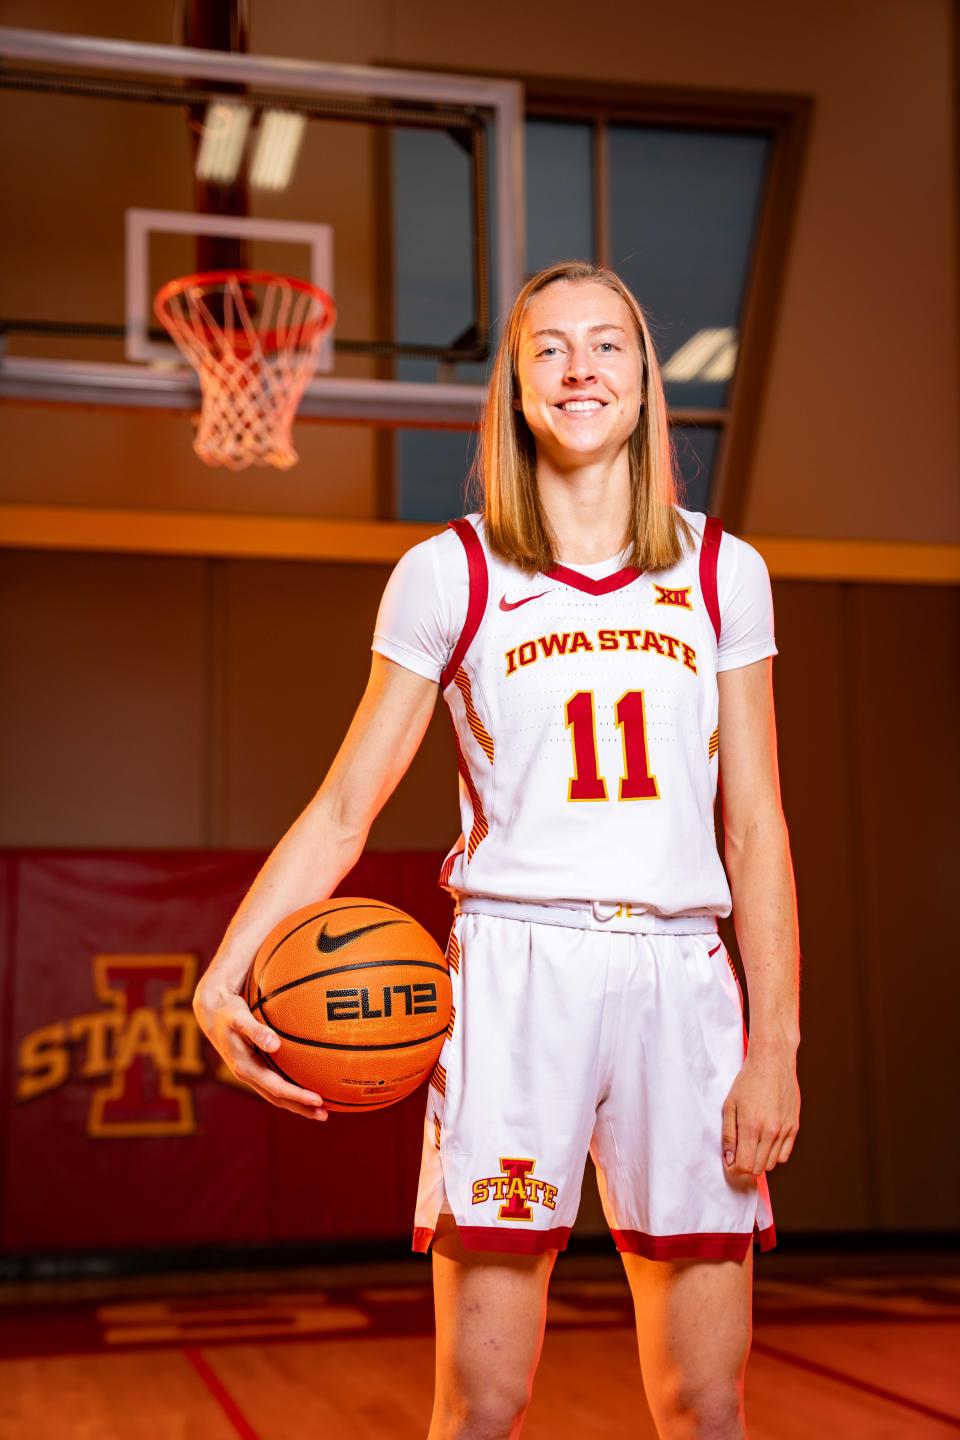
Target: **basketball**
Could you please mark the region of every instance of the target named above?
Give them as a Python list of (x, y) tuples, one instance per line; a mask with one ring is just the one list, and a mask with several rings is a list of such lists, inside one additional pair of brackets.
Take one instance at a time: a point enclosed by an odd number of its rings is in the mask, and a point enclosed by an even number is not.
[(337, 897), (299, 909), (274, 928), (262, 943), (248, 974), (246, 1000), (251, 1012), (279, 1034), (281, 1048), (263, 1058), (287, 1079), (322, 1096), (326, 1110), (349, 1112), (380, 1109), (402, 1100), (426, 1079), (437, 1061), (451, 1018), (451, 985), (445, 956), (425, 929), (405, 912), (378, 900)]

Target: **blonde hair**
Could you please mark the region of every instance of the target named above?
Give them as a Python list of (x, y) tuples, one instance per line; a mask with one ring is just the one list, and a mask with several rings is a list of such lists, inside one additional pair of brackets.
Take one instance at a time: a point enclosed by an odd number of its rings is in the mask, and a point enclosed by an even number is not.
[(518, 404), (517, 363), (522, 322), (531, 298), (549, 285), (561, 281), (602, 283), (622, 298), (634, 318), (642, 360), (643, 404), (628, 443), (631, 499), (627, 540), (632, 548), (628, 563), (644, 571), (659, 570), (675, 564), (694, 540), (687, 523), (676, 509), (681, 486), (674, 454), (659, 364), (644, 312), (633, 294), (612, 270), (585, 260), (556, 263), (533, 276), (521, 289), (509, 315), (494, 360), (471, 483), (483, 511), (487, 538), (493, 552), (531, 572), (547, 572), (556, 564), (555, 541), (542, 506), (536, 480), (535, 439)]

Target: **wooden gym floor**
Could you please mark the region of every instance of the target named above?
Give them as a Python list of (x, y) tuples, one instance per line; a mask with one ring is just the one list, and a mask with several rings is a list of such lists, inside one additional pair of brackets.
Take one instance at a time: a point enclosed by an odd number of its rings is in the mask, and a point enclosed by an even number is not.
[[(428, 1261), (412, 1259), (375, 1265), (0, 1285), (0, 1440), (348, 1440), (425, 1440), (432, 1393), (432, 1317)], [(960, 1433), (960, 1264), (950, 1256), (812, 1256), (773, 1252), (756, 1258), (755, 1340), (747, 1378), (747, 1413), (751, 1440), (807, 1440), (818, 1436), (874, 1440), (935, 1440)], [(523, 1440), (596, 1440), (655, 1437), (640, 1386), (628, 1294), (616, 1257), (570, 1256), (561, 1257), (553, 1280), (544, 1352)]]

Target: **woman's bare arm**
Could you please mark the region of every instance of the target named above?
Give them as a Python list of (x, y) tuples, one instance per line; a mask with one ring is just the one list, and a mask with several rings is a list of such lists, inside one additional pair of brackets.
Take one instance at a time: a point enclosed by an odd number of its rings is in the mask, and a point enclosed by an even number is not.
[(734, 922), (748, 983), (750, 1018), (748, 1061), (732, 1089), (724, 1113), (724, 1153), (735, 1152), (727, 1167), (755, 1175), (788, 1158), (799, 1126), (799, 1092), (796, 1081), (796, 1054), (799, 1043), (799, 981), (800, 961), (796, 898), (788, 834), (780, 800), (771, 659), (719, 673), (720, 714), (719, 748), (726, 864), (734, 905)]
[(255, 952), (271, 929), (287, 915), (310, 902), (328, 897), (361, 854), (371, 825), (411, 763), (429, 724), (439, 689), (436, 684), (374, 652), (368, 684), (342, 744), (320, 788), (268, 857), (234, 916), (194, 996), (194, 1010), (201, 1027), (235, 1075), (268, 1100), (302, 1115), (326, 1119), (317, 1095), (284, 1081), (256, 1052), (278, 1048), (274, 1032), (254, 1018), (240, 993)]

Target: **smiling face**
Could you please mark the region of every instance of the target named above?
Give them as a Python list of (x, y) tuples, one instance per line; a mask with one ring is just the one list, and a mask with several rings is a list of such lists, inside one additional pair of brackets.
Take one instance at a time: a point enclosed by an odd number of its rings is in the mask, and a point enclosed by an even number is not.
[(635, 321), (629, 307), (616, 292), (601, 282), (559, 280), (533, 295), (522, 320), (516, 366), (521, 408), (541, 454), (563, 467), (615, 458), (627, 444), (637, 424), (642, 397), (643, 363)]

